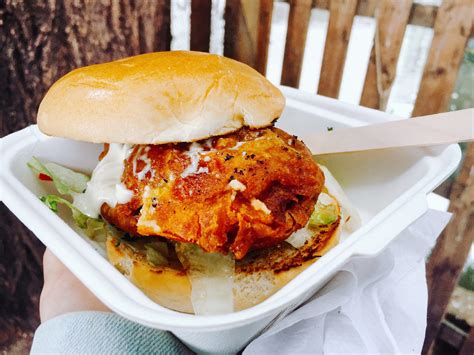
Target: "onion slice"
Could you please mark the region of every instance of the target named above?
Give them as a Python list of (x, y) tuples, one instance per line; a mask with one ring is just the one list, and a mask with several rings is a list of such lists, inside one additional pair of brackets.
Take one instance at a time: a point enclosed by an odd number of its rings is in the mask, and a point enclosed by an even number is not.
[(233, 279), (235, 267), (235, 259), (230, 255), (223, 255), (219, 253), (207, 253), (197, 246), (189, 243), (178, 243), (176, 246), (176, 253), (187, 274), (192, 286), (191, 299), (195, 315), (212, 315), (230, 313), (234, 311), (233, 288)]
[(358, 229), (361, 225), (361, 219), (357, 210), (353, 204), (349, 199), (338, 182), (328, 169), (324, 165), (319, 165), (325, 176), (325, 186), (328, 190), (329, 194), (335, 197), (339, 204), (341, 209), (341, 220), (344, 222), (343, 227), (347, 232), (351, 233)]

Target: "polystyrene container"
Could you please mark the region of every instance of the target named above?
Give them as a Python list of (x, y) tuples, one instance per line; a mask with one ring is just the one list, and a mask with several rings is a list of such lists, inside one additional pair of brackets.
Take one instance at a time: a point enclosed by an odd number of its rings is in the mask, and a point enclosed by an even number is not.
[[(107, 260), (101, 250), (75, 227), (68, 211), (61, 209), (58, 215), (50, 211), (37, 197), (49, 192), (48, 185), (37, 180), (26, 166), (26, 162), (34, 156), (84, 171), (91, 171), (97, 163), (97, 157), (103, 146), (59, 138), (48, 137), (40, 133), (37, 126), (33, 125), (2, 139), (0, 187), (3, 201), (17, 216), (103, 303), (122, 316), (148, 326), (171, 331), (193, 350), (203, 352), (237, 352), (278, 316), (295, 308), (311, 296), (354, 255), (376, 255), (403, 230), (427, 210), (426, 196), (453, 172), (462, 157), (458, 145), (423, 148), (410, 148), (321, 156), (319, 160), (330, 169), (360, 213), (362, 220), (362, 227), (339, 244), (270, 298), (254, 307), (230, 314), (210, 316), (198, 316), (172, 311), (153, 302), (114, 268)], [(388, 114), (283, 87), (287, 101), (286, 110), (276, 124), (291, 134), (302, 135), (308, 132), (348, 126), (359, 126), (394, 119)]]

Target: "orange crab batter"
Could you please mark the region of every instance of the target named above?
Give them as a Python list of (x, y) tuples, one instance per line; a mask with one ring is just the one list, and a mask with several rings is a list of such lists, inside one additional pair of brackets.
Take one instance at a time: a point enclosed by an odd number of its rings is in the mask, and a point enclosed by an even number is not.
[(324, 183), (324, 174), (314, 162), (308, 149), (294, 137), (278, 128), (253, 129), (243, 128), (234, 133), (194, 143), (187, 143), (156, 145), (136, 145), (126, 162), (122, 180), (126, 187), (135, 193), (130, 203), (119, 204), (113, 209), (105, 203), (101, 209), (102, 216), (117, 227), (136, 236), (160, 236), (177, 241), (195, 243), (208, 252), (233, 252), (237, 259), (243, 258), (249, 250), (272, 246), (279, 243), (307, 223)]

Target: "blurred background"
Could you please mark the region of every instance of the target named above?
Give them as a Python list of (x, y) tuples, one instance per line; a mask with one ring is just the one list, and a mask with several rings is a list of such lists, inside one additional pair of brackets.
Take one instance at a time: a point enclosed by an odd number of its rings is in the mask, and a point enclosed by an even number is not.
[[(257, 0), (98, 0), (94, 1), (76, 0), (22, 1), (0, 0), (0, 132), (2, 137), (35, 122), (37, 107), (48, 87), (61, 76), (74, 68), (151, 51), (189, 49), (222, 54), (247, 63), (265, 75), (274, 83), (287, 85), (352, 103), (386, 111), (402, 118), (474, 107), (474, 48), (473, 29), (474, 5), (472, 0), (296, 0), (285, 1)], [(449, 208), (455, 215), (427, 260), (427, 277), (429, 288), (428, 325), (424, 353), (455, 354), (474, 354), (474, 254), (472, 247), (474, 232), (474, 146), (463, 144), (465, 159), (458, 171), (435, 192), (449, 200), (435, 198), (433, 203), (441, 208)], [(28, 353), (34, 329), (39, 325), (38, 303), (42, 282), (41, 264), (44, 246), (0, 203), (0, 352), (5, 353)]]

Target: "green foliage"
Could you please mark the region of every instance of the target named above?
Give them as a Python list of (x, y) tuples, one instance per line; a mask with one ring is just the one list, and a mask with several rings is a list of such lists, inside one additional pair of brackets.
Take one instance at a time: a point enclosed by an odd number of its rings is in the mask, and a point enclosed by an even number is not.
[(472, 266), (468, 266), (467, 270), (463, 272), (459, 280), (458, 285), (468, 290), (474, 291), (474, 269)]

